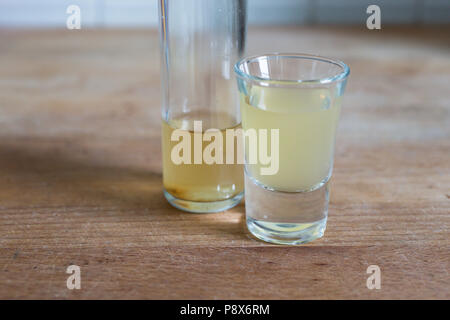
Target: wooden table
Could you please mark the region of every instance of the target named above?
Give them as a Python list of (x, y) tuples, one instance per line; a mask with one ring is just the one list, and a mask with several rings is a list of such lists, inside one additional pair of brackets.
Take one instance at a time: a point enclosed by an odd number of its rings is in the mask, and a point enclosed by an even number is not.
[[(118, 30), (0, 31), (0, 298), (106, 298), (219, 299), (450, 298), (449, 266), (450, 190), (450, 27), (398, 27), (372, 31), (363, 28), (325, 27), (283, 27), (249, 29), (248, 54), (275, 51), (309, 52), (342, 59), (352, 68), (339, 129), (328, 225), (324, 238), (307, 245), (292, 247), (269, 245), (254, 239), (245, 229), (243, 204), (224, 213), (200, 215), (181, 212), (168, 205), (162, 194), (160, 138), (160, 97), (158, 36), (155, 30)], [(68, 290), (66, 268), (73, 263), (81, 268), (81, 290)], [(368, 265), (378, 265), (381, 269), (381, 290), (369, 290), (366, 286)]]

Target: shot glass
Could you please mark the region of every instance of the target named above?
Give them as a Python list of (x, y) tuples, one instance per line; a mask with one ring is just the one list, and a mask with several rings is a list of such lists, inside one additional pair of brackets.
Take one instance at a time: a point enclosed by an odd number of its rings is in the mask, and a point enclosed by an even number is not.
[(349, 73), (349, 67), (340, 61), (313, 55), (275, 53), (244, 58), (235, 64), (235, 69), (240, 97), (242, 124), (244, 139), (245, 197), (246, 219), (248, 230), (259, 239), (269, 242), (281, 244), (301, 244), (322, 237), (325, 231), (328, 213), (329, 193), (329, 183), (332, 173), (336, 131), (341, 107), (342, 99)]

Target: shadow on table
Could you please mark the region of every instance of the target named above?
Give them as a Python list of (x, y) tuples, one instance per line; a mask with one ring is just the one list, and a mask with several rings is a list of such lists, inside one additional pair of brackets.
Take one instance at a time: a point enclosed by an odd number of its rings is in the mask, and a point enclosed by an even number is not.
[(80, 157), (78, 148), (67, 144), (56, 146), (52, 144), (45, 145), (29, 142), (20, 141), (16, 144), (0, 142), (0, 207), (9, 208), (85, 208), (100, 209), (99, 212), (115, 212), (119, 215), (137, 216), (154, 215), (163, 217), (162, 220), (184, 221), (188, 220), (196, 225), (195, 230), (182, 230), (188, 234), (192, 232), (229, 236), (246, 237), (243, 219), (244, 207), (242, 203), (236, 207), (225, 213), (209, 214), (192, 214), (183, 212), (170, 206), (164, 197), (162, 191), (162, 176), (160, 172), (149, 169), (120, 166), (102, 165), (102, 160), (116, 155), (92, 156), (88, 149), (84, 155)]
[(98, 159), (90, 162), (88, 157), (77, 157), (70, 146), (60, 148), (49, 146), (32, 147), (29, 142), (25, 145), (19, 144), (12, 146), (10, 142), (9, 145), (0, 144), (0, 192), (5, 194), (2, 198), (4, 206), (18, 206), (22, 205), (33, 206), (56, 206), (60, 205), (73, 206), (94, 205), (98, 206), (139, 207), (155, 208), (161, 205), (164, 201), (161, 191), (161, 173), (148, 170), (102, 165)]

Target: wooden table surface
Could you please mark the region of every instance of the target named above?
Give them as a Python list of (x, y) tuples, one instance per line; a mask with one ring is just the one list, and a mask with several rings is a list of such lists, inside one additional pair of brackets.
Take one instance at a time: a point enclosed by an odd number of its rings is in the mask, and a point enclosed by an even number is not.
[[(250, 28), (248, 36), (248, 54), (277, 51), (313, 53), (343, 59), (351, 69), (338, 135), (328, 225), (324, 238), (303, 246), (289, 247), (266, 244), (254, 239), (245, 229), (243, 204), (223, 213), (211, 214), (188, 214), (172, 208), (163, 197), (161, 175), (159, 53), (157, 32), (153, 30), (0, 30), (0, 298), (126, 298), (190, 299), (419, 298), (450, 298), (449, 266), (450, 222), (450, 27), (387, 27), (379, 31), (342, 27)], [(73, 263), (81, 268), (81, 290), (68, 290), (66, 268)], [(368, 265), (378, 265), (381, 269), (381, 290), (369, 290), (366, 286)]]

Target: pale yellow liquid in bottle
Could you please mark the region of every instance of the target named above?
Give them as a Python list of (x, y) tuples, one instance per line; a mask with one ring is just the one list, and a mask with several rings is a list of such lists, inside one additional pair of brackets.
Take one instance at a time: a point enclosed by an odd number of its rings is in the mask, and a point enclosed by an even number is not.
[[(202, 124), (203, 131), (212, 128), (219, 129), (222, 135), (224, 144), (226, 144), (226, 140), (225, 129), (240, 128), (240, 124), (236, 123), (235, 119), (224, 113), (209, 114), (199, 113), (194, 113), (178, 118), (173, 119), (168, 122), (162, 120), (163, 180), (164, 188), (173, 196), (179, 199), (200, 202), (220, 201), (232, 198), (243, 191), (243, 165), (236, 162), (233, 164), (206, 164), (203, 160), (202, 164), (194, 164), (194, 120), (199, 120), (203, 119)], [(171, 140), (172, 133), (176, 129), (181, 129), (189, 133), (191, 142), (191, 164), (182, 164), (178, 165), (174, 164), (171, 158), (171, 151), (174, 146), (180, 142)], [(237, 144), (235, 140), (234, 147), (234, 155), (237, 154)], [(206, 141), (202, 145), (202, 152), (209, 143)], [(223, 148), (223, 159), (226, 159), (226, 148)]]
[(279, 129), (279, 171), (273, 175), (260, 175), (261, 164), (252, 164), (246, 165), (247, 173), (261, 184), (274, 190), (290, 192), (308, 191), (320, 186), (321, 182), (327, 179), (331, 173), (335, 136), (341, 105), (341, 98), (335, 98), (333, 92), (327, 89), (298, 89), (266, 87), (253, 86), (248, 96), (241, 95), (242, 126), (244, 130), (251, 128), (258, 129)]

